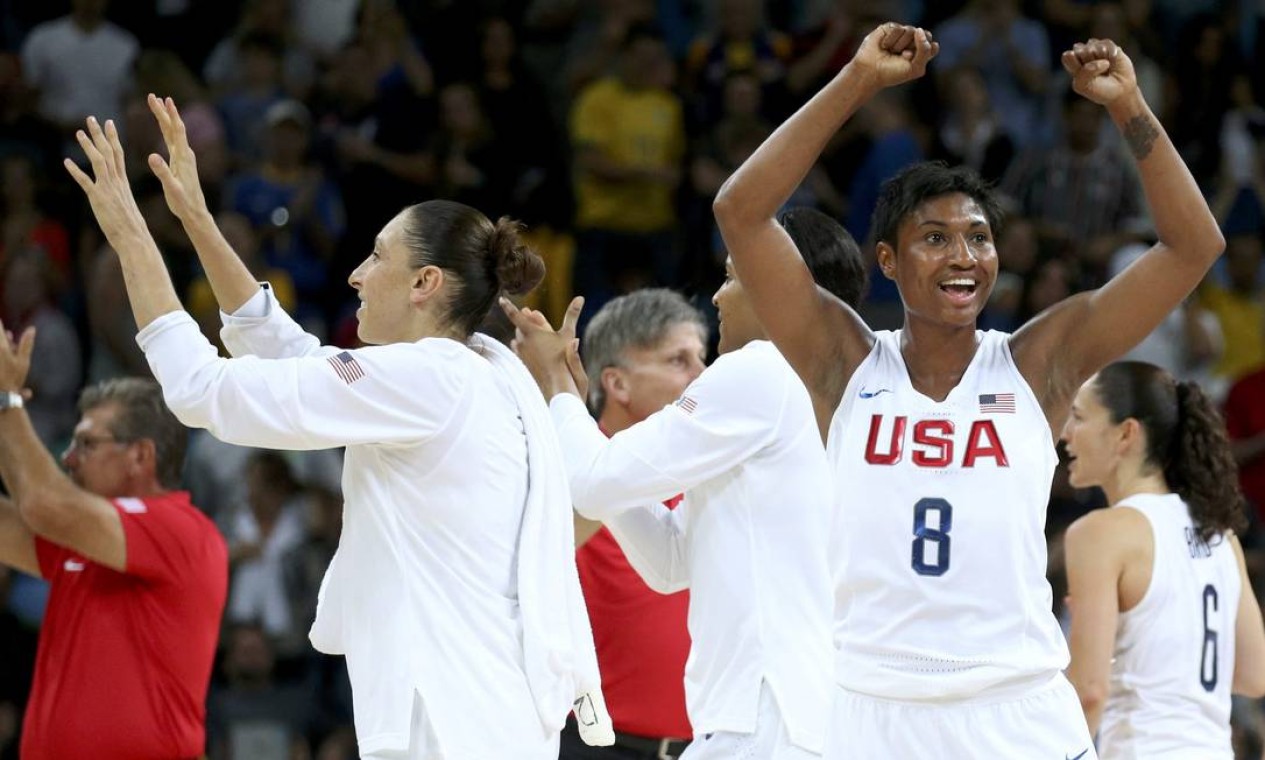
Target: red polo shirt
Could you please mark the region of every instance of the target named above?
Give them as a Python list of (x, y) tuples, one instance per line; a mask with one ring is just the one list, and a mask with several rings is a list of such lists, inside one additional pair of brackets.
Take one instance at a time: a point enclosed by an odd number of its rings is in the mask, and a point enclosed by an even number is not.
[(171, 492), (157, 497), (112, 499), (122, 521), (126, 542), (126, 572), (117, 572), (43, 539), (35, 539), (41, 575), (52, 584), (40, 637), (32, 689), (25, 719), (20, 756), (25, 760), (63, 760), (70, 758), (149, 760), (198, 757), (205, 748), (205, 701), (227, 588), (227, 548), (212, 522), (192, 505), (186, 492)]
[[(648, 737), (691, 738), (692, 732), (685, 707), (684, 668), (691, 644), (687, 629), (688, 591), (663, 596), (649, 588), (631, 566), (609, 530), (604, 527), (577, 551), (579, 578), (587, 604), (601, 677), (603, 694), (616, 731)], [(664, 503), (671, 508), (681, 501), (679, 497)]]

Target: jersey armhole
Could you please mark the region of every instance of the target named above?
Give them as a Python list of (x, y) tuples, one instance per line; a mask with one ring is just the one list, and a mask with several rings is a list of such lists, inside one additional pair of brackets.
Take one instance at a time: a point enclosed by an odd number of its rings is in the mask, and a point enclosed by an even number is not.
[(1120, 610), (1120, 615), (1134, 613), (1140, 610), (1144, 611), (1158, 603), (1156, 599), (1160, 592), (1156, 591), (1156, 580), (1159, 564), (1159, 543), (1156, 525), (1149, 512), (1124, 502), (1111, 507), (1115, 509), (1129, 509), (1141, 515), (1148, 526), (1152, 547), (1151, 568), (1146, 588), (1136, 604), (1129, 608)]

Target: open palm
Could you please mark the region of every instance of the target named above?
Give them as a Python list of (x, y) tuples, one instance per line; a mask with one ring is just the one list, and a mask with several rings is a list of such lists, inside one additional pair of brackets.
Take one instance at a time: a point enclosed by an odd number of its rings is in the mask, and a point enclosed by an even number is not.
[(173, 214), (183, 221), (188, 221), (195, 215), (206, 211), (207, 207), (198, 176), (195, 154), (189, 144), (184, 123), (172, 98), (161, 99), (150, 93), (148, 97), (148, 104), (158, 123), (168, 150), (168, 160), (156, 154), (151, 154), (148, 159), (150, 167), (162, 184), (166, 201)]

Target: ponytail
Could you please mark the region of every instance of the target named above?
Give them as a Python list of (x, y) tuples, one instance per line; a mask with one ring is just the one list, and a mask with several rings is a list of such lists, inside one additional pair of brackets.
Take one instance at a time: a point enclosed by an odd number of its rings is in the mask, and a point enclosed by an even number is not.
[(1098, 399), (1108, 410), (1113, 423), (1118, 424), (1129, 418), (1136, 419), (1145, 431), (1147, 440), (1146, 463), (1162, 469), (1168, 487), (1186, 502), (1201, 539), (1207, 541), (1227, 531), (1241, 531), (1246, 528), (1245, 503), (1238, 487), (1237, 470), (1223, 419), (1197, 384), (1174, 381), (1171, 375), (1157, 366), (1141, 362), (1125, 361), (1111, 364), (1099, 372), (1095, 383)]

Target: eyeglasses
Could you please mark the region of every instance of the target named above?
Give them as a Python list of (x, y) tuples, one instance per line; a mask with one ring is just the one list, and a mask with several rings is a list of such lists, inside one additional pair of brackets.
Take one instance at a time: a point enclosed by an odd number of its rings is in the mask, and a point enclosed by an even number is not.
[(111, 436), (77, 436), (71, 439), (71, 442), (65, 453), (75, 452), (85, 455), (90, 455), (94, 450), (103, 445), (110, 444), (117, 444), (126, 445), (132, 442), (115, 438)]

